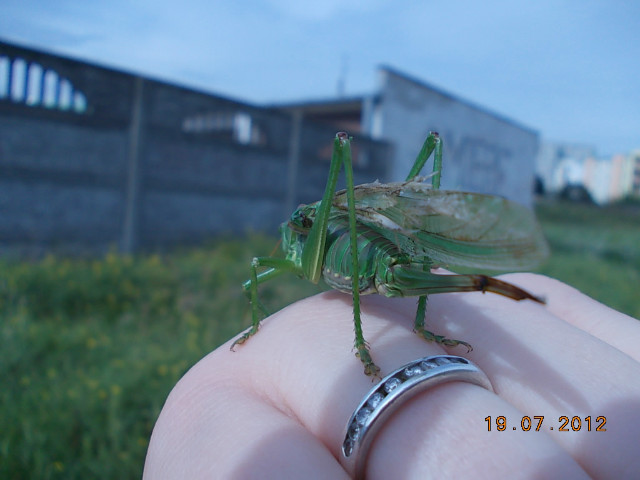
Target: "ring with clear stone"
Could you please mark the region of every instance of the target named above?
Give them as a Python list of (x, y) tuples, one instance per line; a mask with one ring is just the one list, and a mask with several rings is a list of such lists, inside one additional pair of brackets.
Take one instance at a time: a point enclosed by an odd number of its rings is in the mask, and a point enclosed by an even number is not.
[(415, 395), (429, 388), (446, 382), (461, 381), (472, 383), (493, 392), (493, 388), (486, 374), (470, 361), (462, 357), (447, 355), (439, 355), (418, 359), (399, 368), (387, 375), (373, 388), (368, 393), (357, 407), (346, 425), (341, 451), (349, 472), (355, 473), (355, 478), (364, 478), (365, 468), (370, 446), (380, 428), (393, 412)]

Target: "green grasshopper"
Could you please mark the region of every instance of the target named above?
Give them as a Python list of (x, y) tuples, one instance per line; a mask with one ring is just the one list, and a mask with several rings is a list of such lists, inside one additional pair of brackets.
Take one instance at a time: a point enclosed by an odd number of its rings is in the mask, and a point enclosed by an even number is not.
[[(477, 291), (497, 293), (519, 301), (525, 299), (545, 303), (541, 299), (509, 283), (484, 275), (450, 275), (434, 274), (430, 270), (442, 265), (510, 270), (530, 268), (548, 256), (548, 248), (532, 212), (525, 207), (496, 196), (464, 192), (439, 190), (442, 160), (442, 141), (436, 132), (429, 134), (405, 182), (384, 184), (378, 182), (354, 187), (350, 143), (347, 133), (341, 132), (336, 135), (327, 184), (321, 201), (308, 205), (301, 205), (280, 228), (285, 258), (255, 257), (251, 265), (251, 278), (242, 285), (252, 304), (252, 325), (232, 346), (243, 343), (258, 331), (262, 314), (269, 315), (258, 299), (258, 285), (283, 273), (290, 272), (317, 284), (321, 278), (332, 288), (352, 294), (355, 335), (354, 347), (367, 375), (378, 375), (379, 369), (372, 360), (361, 326), (360, 295), (377, 293), (390, 297), (419, 296), (413, 331), (423, 338), (450, 347), (464, 345), (469, 351), (473, 348), (466, 342), (437, 335), (425, 329), (427, 295), (435, 293)], [(433, 152), (434, 159), (430, 185), (418, 175)], [(336, 193), (336, 184), (342, 165), (345, 171), (347, 189)]]

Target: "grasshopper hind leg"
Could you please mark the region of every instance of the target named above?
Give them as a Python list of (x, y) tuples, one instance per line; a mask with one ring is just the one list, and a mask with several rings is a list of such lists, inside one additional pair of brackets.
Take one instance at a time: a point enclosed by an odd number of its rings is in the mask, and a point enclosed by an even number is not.
[(380, 368), (374, 363), (370, 354), (368, 347), (364, 341), (362, 344), (356, 347), (356, 357), (358, 357), (364, 365), (364, 373), (368, 376), (379, 377)]
[[(442, 166), (442, 158), (443, 142), (437, 132), (430, 132), (422, 147), (406, 180), (410, 181), (419, 174), (432, 152), (434, 153), (434, 160), (432, 174), (432, 185), (434, 190), (438, 190), (440, 186), (440, 182)], [(466, 346), (469, 353), (472, 349), (471, 345), (465, 341), (450, 339), (425, 329), (425, 323), (427, 300), (427, 295), (424, 294), (419, 297), (414, 326), (414, 332), (424, 339), (430, 342), (435, 342), (444, 346), (453, 347), (460, 345)], [(428, 272), (431, 267), (429, 260), (424, 258), (423, 270)]]
[(419, 298), (414, 325), (414, 332), (423, 339), (429, 342), (434, 342), (447, 347), (454, 347), (460, 345), (467, 347), (467, 353), (471, 352), (473, 348), (470, 344), (464, 341), (460, 340), (446, 338), (445, 336), (439, 335), (425, 329), (425, 323), (427, 300), (427, 296), (422, 294)]

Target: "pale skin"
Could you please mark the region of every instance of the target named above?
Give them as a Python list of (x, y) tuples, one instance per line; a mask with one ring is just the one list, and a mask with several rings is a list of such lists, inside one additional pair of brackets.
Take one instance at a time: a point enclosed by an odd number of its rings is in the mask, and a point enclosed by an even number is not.
[[(475, 348), (472, 352), (425, 342), (411, 331), (417, 298), (386, 299), (377, 295), (362, 297), (363, 329), (382, 375), (417, 358), (445, 353), (462, 355), (476, 363), (490, 378), (496, 393), (462, 381), (431, 388), (404, 405), (386, 424), (372, 444), (366, 478), (527, 478), (635, 478), (640, 468), (640, 322), (590, 299), (569, 286), (547, 277), (529, 274), (512, 274), (498, 277), (547, 299), (547, 306), (526, 300), (518, 302), (497, 295), (476, 293), (430, 295), (426, 322), (436, 332), (466, 340)], [(346, 421), (372, 384), (352, 350), (353, 330), (351, 297), (334, 291), (303, 300), (265, 319), (258, 335), (232, 353), (227, 342), (196, 364), (174, 387), (154, 428), (145, 466), (144, 479), (209, 478), (351, 478), (341, 463), (340, 447)], [(581, 431), (559, 431), (562, 416), (582, 418)], [(530, 416), (534, 424), (529, 432), (521, 429), (522, 416)], [(497, 416), (505, 416), (508, 430), (497, 431)], [(596, 431), (598, 415), (606, 418), (605, 432)], [(538, 433), (534, 416), (545, 417)], [(591, 431), (587, 431), (586, 416), (592, 416)], [(492, 417), (489, 433), (486, 417)]]

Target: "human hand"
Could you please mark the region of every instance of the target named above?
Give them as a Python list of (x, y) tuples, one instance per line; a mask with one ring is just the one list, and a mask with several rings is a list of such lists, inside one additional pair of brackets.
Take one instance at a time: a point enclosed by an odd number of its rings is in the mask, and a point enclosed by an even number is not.
[[(466, 356), (489, 376), (496, 393), (465, 382), (453, 382), (430, 388), (405, 404), (384, 424), (369, 453), (366, 478), (636, 478), (640, 470), (640, 322), (592, 300), (571, 287), (549, 278), (530, 274), (513, 274), (500, 277), (548, 300), (547, 306), (528, 301), (516, 302), (493, 294), (469, 293), (430, 295), (426, 326), (436, 333), (468, 341), (475, 349), (470, 353), (425, 342), (412, 332), (416, 298), (388, 299), (377, 296), (362, 297), (364, 334), (382, 376), (404, 364), (421, 357), (446, 353)], [(330, 291), (294, 304), (266, 319), (257, 335), (231, 353), (228, 341), (194, 366), (176, 385), (166, 403), (153, 432), (144, 472), (145, 479), (180, 478), (350, 478), (340, 458), (344, 428), (355, 407), (373, 385), (353, 351), (353, 328), (351, 296)], [(506, 418), (507, 428), (498, 432), (496, 417)], [(597, 431), (597, 416), (606, 418), (605, 431)], [(521, 423), (524, 416), (531, 417), (531, 429), (525, 432)], [(572, 417), (581, 418), (580, 431), (572, 431)], [(538, 421), (534, 417), (544, 417), (540, 431), (535, 431)], [(591, 431), (587, 431), (586, 417), (591, 416)], [(562, 432), (562, 416), (569, 418)]]

